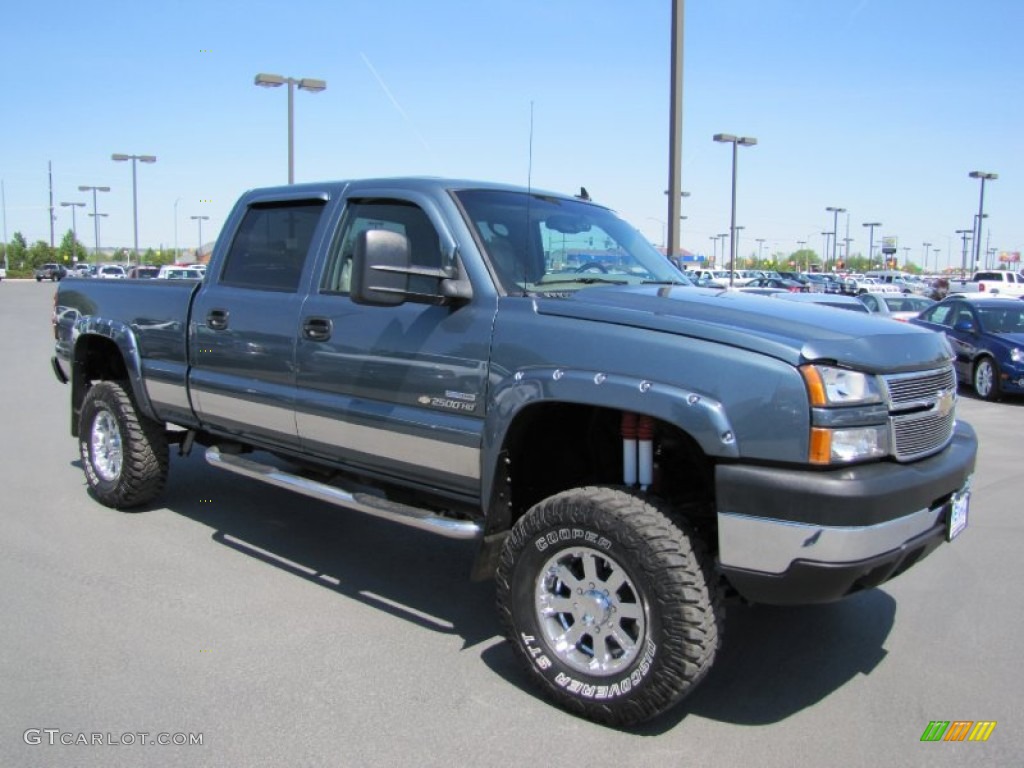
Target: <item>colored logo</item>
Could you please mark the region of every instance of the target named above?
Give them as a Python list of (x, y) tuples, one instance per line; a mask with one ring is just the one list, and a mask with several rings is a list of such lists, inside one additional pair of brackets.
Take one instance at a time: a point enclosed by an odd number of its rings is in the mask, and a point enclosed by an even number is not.
[(987, 741), (997, 725), (997, 721), (930, 721), (921, 737), (920, 741)]

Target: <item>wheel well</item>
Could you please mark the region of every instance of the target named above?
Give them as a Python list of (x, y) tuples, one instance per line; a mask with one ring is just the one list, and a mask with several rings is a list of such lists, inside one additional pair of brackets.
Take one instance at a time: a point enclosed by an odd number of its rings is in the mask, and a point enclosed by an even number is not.
[(92, 383), (99, 380), (123, 380), (128, 378), (128, 371), (120, 351), (115, 343), (106, 337), (89, 335), (80, 339), (75, 347), (72, 369), (72, 415), (71, 428), (72, 436), (78, 437), (78, 424), (81, 408), (87, 392)]
[[(622, 410), (566, 403), (532, 405), (519, 415), (507, 434), (503, 452), (506, 458), (507, 478), (499, 478), (509, 486), (509, 526), (539, 501), (564, 490), (589, 485), (623, 485), (623, 443), (621, 433)], [(654, 481), (649, 491), (686, 516), (698, 528), (714, 526), (714, 465), (691, 436), (670, 423), (654, 419)], [(707, 544), (712, 545), (716, 537), (710, 537)]]

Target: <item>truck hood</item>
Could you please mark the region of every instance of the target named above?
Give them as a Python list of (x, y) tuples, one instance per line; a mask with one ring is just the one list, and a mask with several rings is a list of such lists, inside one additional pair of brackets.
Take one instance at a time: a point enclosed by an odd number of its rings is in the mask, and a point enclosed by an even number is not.
[(534, 298), (538, 314), (629, 326), (724, 344), (775, 357), (794, 365), (812, 361), (836, 363), (872, 373), (913, 370), (945, 364), (952, 356), (947, 339), (939, 333), (875, 315), (733, 291), (701, 289), (686, 286), (649, 285), (630, 287), (606, 286), (583, 289), (566, 298)]

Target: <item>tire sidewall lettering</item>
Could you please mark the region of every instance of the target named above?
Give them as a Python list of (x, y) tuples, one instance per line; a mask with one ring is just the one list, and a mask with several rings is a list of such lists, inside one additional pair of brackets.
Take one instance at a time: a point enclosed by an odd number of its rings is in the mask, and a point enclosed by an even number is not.
[(547, 532), (535, 539), (534, 545), (538, 552), (546, 552), (549, 547), (568, 542), (577, 543), (583, 543), (608, 552), (612, 546), (612, 542), (608, 539), (595, 532), (581, 528), (562, 527)]

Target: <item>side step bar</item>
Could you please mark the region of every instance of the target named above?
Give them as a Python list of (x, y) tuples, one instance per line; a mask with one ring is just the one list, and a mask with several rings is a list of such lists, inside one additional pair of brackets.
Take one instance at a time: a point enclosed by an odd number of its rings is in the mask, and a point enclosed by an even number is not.
[(290, 473), (276, 467), (260, 463), (232, 454), (221, 453), (217, 446), (206, 449), (206, 461), (212, 466), (332, 504), (454, 539), (467, 540), (482, 538), (482, 527), (479, 523), (440, 516), (433, 512), (362, 493), (351, 493), (339, 487), (322, 483)]

